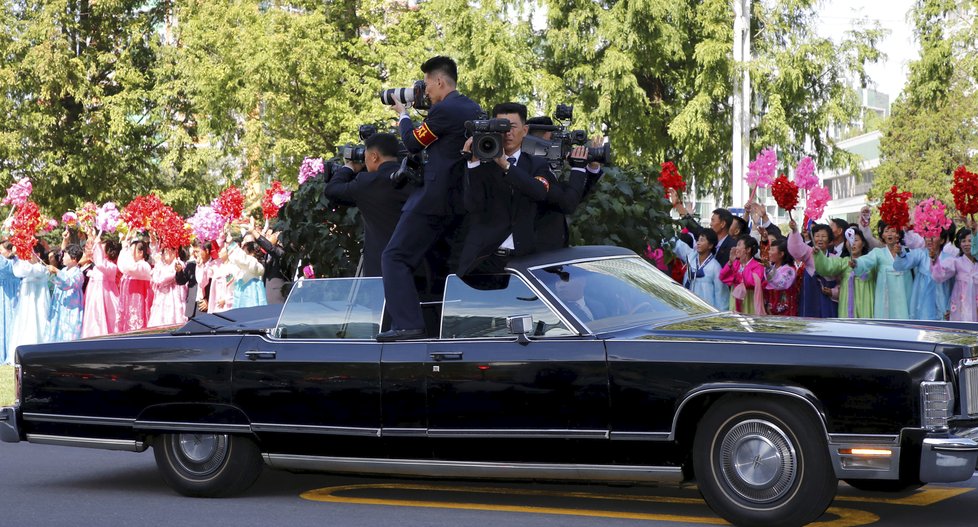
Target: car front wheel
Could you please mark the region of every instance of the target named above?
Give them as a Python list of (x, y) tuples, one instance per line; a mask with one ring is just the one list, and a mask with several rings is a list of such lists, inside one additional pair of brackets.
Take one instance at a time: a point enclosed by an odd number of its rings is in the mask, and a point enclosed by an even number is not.
[(260, 453), (254, 442), (245, 437), (212, 433), (179, 433), (159, 435), (154, 442), (154, 454), (160, 473), (169, 486), (181, 494), (193, 497), (224, 497), (239, 494), (251, 486), (259, 476), (263, 467)]
[(710, 408), (699, 423), (694, 441), (693, 461), (695, 476), (701, 493), (709, 506), (719, 515), (734, 524), (755, 527), (804, 525), (817, 519), (828, 507), (835, 495), (838, 483), (833, 471), (822, 429), (811, 412), (789, 400), (748, 397), (733, 397), (720, 401)]

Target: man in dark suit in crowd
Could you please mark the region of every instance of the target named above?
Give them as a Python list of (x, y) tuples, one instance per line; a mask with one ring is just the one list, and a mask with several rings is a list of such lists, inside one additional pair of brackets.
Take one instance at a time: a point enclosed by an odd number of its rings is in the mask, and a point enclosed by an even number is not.
[(363, 261), (361, 276), (372, 277), (381, 277), (381, 256), (391, 237), (401, 215), (401, 210), (409, 196), (411, 187), (394, 188), (390, 176), (399, 169), (398, 152), (400, 148), (397, 136), (387, 133), (376, 133), (365, 140), (365, 172), (354, 173), (353, 167), (347, 170), (338, 170), (325, 186), (325, 195), (329, 198), (349, 203), (359, 208), (364, 221), (364, 238)]
[[(551, 173), (551, 192), (544, 203), (539, 206), (535, 220), (536, 244), (538, 252), (557, 249), (569, 246), (569, 231), (568, 216), (572, 215), (592, 191), (597, 182), (603, 174), (600, 163), (587, 163), (587, 146), (578, 146), (573, 149), (568, 159), (571, 169), (566, 179), (558, 179), (556, 174)], [(604, 140), (595, 137), (591, 145), (599, 145)]]
[(480, 106), (455, 90), (458, 76), (456, 63), (449, 58), (438, 56), (426, 61), (421, 68), (424, 73), (425, 90), (432, 103), (431, 109), (420, 127), (415, 128), (401, 103), (396, 101), (393, 107), (400, 116), (398, 125), (404, 145), (412, 154), (427, 150), (428, 156), (424, 171), (424, 184), (412, 194), (405, 204), (391, 240), (382, 255), (382, 271), (387, 311), (390, 317), (391, 329), (377, 335), (377, 341), (390, 341), (421, 338), (426, 336), (425, 325), (413, 274), (433, 245), (450, 234), (450, 230), (458, 225), (462, 213), (461, 190), (464, 167), (461, 152), (465, 139), (464, 122), (478, 118), (482, 112)]
[[(521, 146), (528, 129), (526, 124), (527, 112), (526, 106), (518, 103), (501, 103), (493, 108), (493, 117), (508, 120), (512, 127), (503, 135), (503, 150), (497, 159), (484, 162), (472, 155), (468, 161), (464, 185), (464, 204), (470, 215), (469, 231), (465, 238), (457, 274), (464, 275), (477, 271), (487, 273), (503, 271), (508, 257), (533, 253), (535, 245), (533, 225), (537, 204), (546, 201), (551, 182), (549, 166), (544, 158), (522, 153)], [(472, 147), (471, 137), (463, 147), (463, 151), (470, 152)]]
[[(710, 227), (717, 235), (718, 242), (715, 249), (715, 259), (722, 267), (728, 262), (730, 250), (736, 245), (737, 237), (729, 235), (734, 216), (728, 209), (718, 208), (712, 212)], [(669, 196), (673, 206), (679, 214), (683, 225), (692, 234), (694, 239), (698, 239), (700, 232), (705, 229), (699, 223), (689, 212), (674, 191), (670, 191)]]

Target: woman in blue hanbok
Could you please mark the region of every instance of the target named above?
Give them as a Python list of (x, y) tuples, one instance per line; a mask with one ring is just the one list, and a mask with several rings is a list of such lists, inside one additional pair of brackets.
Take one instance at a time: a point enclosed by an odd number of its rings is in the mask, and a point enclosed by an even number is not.
[(14, 318), (14, 323), (17, 330), (13, 335), (11, 341), (11, 350), (15, 350), (17, 346), (42, 343), (48, 323), (50, 300), (50, 292), (49, 288), (50, 274), (47, 267), (35, 252), (30, 255), (30, 261), (20, 260), (14, 265), (14, 274), (21, 279), (19, 299)]
[(729, 309), (729, 287), (719, 279), (721, 267), (715, 258), (714, 251), (717, 240), (716, 234), (709, 229), (702, 231), (696, 242), (695, 250), (679, 239), (673, 240), (675, 254), (686, 264), (686, 272), (683, 282), (683, 286), (691, 291), (697, 296), (719, 310), (724, 311)]
[(13, 358), (13, 349), (10, 345), (12, 333), (15, 329), (14, 320), (14, 314), (19, 290), (20, 280), (13, 274), (13, 268), (17, 261), (14, 255), (13, 244), (4, 241), (0, 246), (0, 331), (2, 335), (0, 339), (0, 363), (10, 363)]
[(61, 270), (49, 265), (49, 269), (54, 275), (54, 291), (51, 303), (48, 327), (45, 336), (45, 342), (54, 342), (75, 340), (81, 337), (83, 318), (83, 291), (84, 275), (78, 263), (83, 254), (81, 247), (76, 244), (70, 244), (63, 253), (63, 262), (64, 266)]
[(925, 237), (925, 248), (919, 248), (906, 251), (898, 251), (892, 265), (893, 270), (899, 272), (906, 272), (913, 271), (912, 288), (909, 300), (909, 318), (917, 320), (944, 320), (949, 304), (948, 294), (943, 284), (934, 281), (931, 274), (932, 259), (942, 254), (940, 237)]
[(874, 304), (874, 318), (881, 319), (909, 319), (909, 301), (912, 291), (913, 283), (910, 271), (896, 271), (893, 266), (895, 258), (901, 251), (900, 243), (903, 237), (903, 231), (887, 226), (881, 221), (879, 225), (880, 237), (885, 245), (874, 249), (864, 256), (850, 261), (850, 266), (855, 269), (856, 274), (860, 275), (872, 272), (876, 272), (876, 280)]
[(232, 308), (238, 308), (260, 306), (267, 305), (267, 299), (262, 281), (265, 266), (256, 258), (257, 244), (246, 237), (242, 246), (233, 245), (228, 252), (228, 258), (234, 269), (233, 295)]

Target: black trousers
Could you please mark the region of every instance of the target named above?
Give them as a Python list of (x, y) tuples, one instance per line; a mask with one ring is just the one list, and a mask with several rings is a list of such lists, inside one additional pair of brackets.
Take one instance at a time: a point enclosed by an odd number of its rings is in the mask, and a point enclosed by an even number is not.
[(414, 278), (414, 273), (432, 247), (438, 242), (452, 235), (451, 231), (458, 227), (458, 217), (450, 215), (429, 215), (412, 212), (403, 212), (390, 241), (384, 251), (381, 260), (387, 312), (391, 321), (391, 329), (426, 329)]

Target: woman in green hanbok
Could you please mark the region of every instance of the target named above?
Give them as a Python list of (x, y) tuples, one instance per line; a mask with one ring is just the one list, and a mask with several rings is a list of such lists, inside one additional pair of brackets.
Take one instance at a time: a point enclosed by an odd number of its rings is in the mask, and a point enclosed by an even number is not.
[(855, 225), (850, 225), (845, 231), (845, 237), (850, 256), (842, 257), (829, 257), (820, 251), (816, 251), (814, 257), (816, 273), (823, 276), (837, 276), (839, 280), (839, 318), (873, 318), (874, 312), (876, 274), (874, 269), (862, 274), (857, 273), (850, 263), (854, 259), (865, 255), (869, 249), (869, 243), (862, 231)]

